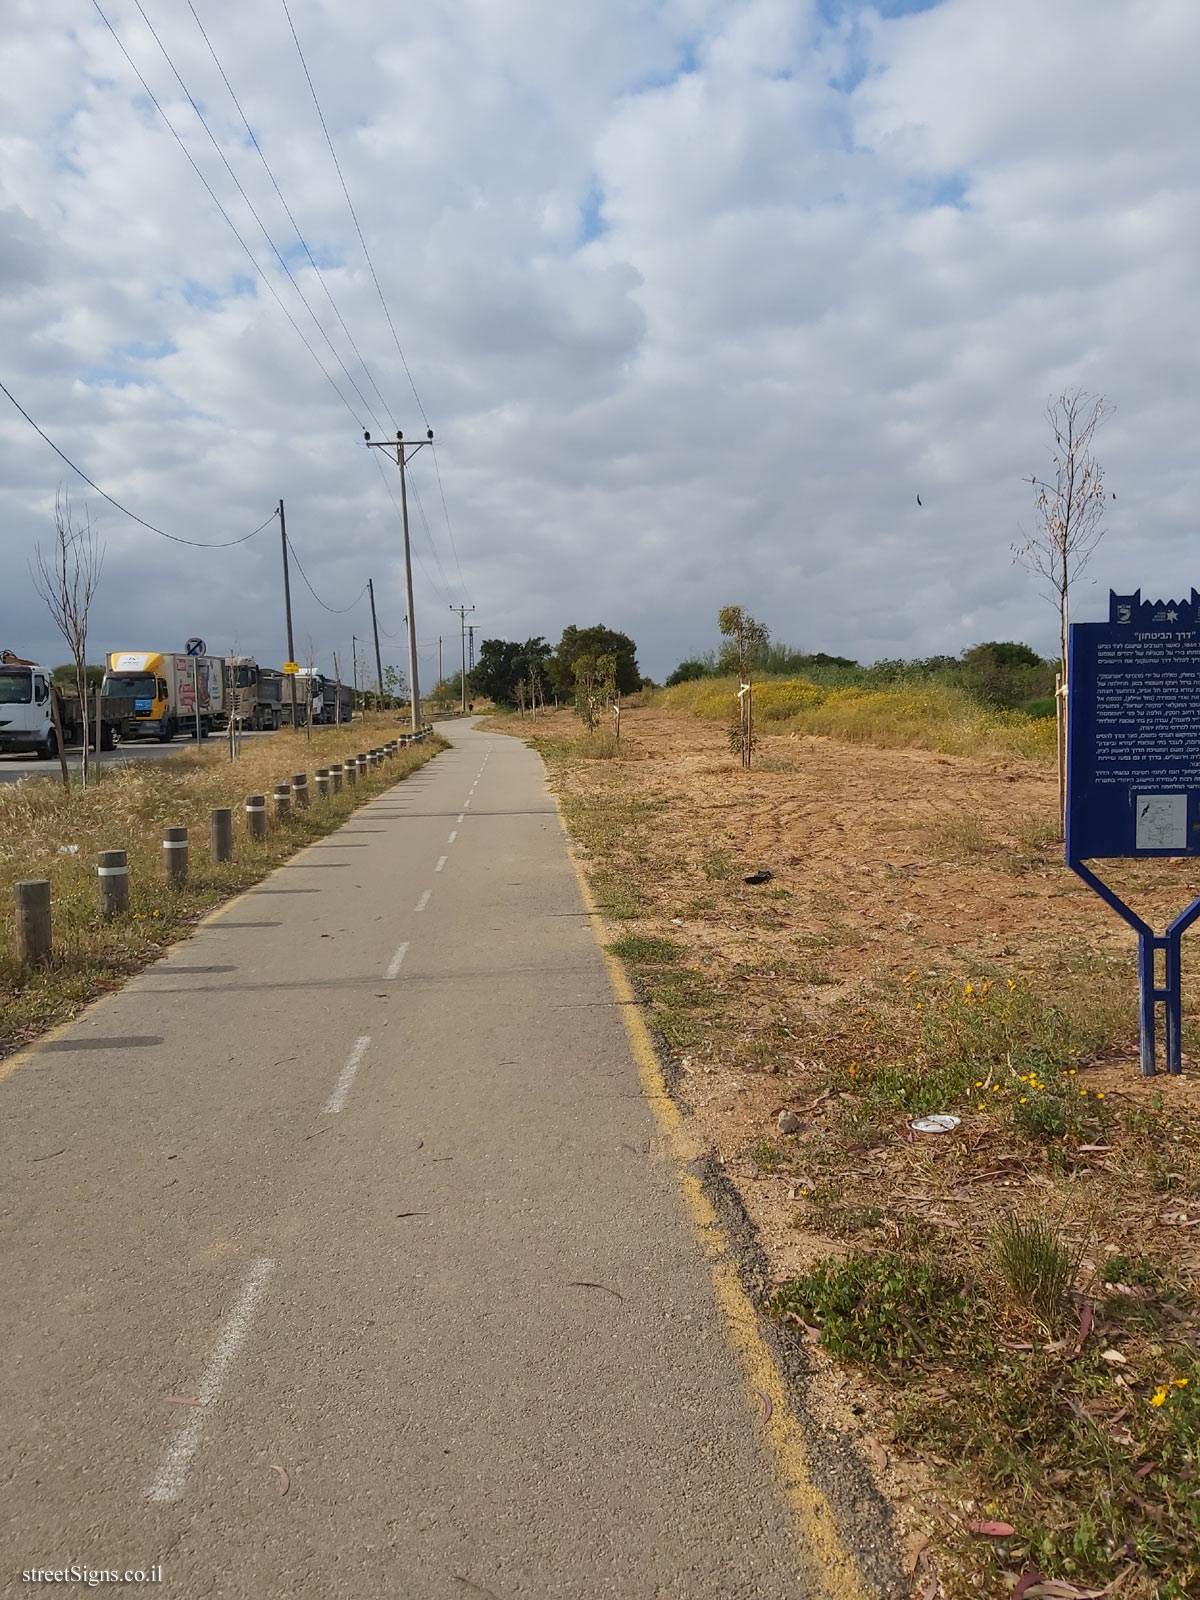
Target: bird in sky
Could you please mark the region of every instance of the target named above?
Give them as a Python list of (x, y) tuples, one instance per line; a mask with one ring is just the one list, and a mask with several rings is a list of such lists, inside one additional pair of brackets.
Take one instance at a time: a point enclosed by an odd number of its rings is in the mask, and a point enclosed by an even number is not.
[(923, 503), (919, 494), (919, 492), (916, 496), (916, 501), (918, 506), (921, 507)]

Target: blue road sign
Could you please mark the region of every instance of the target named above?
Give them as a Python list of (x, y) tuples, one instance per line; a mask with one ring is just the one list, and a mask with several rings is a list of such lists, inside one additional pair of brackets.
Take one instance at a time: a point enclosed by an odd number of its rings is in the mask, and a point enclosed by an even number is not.
[(206, 654), (206, 645), (202, 638), (192, 638), (187, 641), (185, 646), (186, 652), (189, 656), (201, 656)]
[[(1069, 632), (1066, 862), (1138, 933), (1142, 1072), (1154, 1074), (1156, 1007), (1161, 1002), (1166, 1007), (1166, 1052), (1169, 1072), (1181, 1071), (1181, 941), (1183, 933), (1200, 915), (1200, 898), (1179, 915), (1160, 938), (1085, 862), (1105, 858), (1200, 855), (1200, 596), (1194, 587), (1188, 601), (1141, 601), (1140, 590), (1128, 595), (1110, 594), (1109, 622), (1071, 625)], [(1164, 983), (1158, 984), (1154, 965), (1159, 951), (1163, 953)]]

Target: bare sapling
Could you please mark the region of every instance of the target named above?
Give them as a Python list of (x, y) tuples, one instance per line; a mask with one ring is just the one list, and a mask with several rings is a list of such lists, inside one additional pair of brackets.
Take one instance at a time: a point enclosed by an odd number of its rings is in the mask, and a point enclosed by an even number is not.
[(1053, 477), (1046, 481), (1035, 474), (1026, 480), (1034, 488), (1035, 530), (1025, 541), (1012, 547), (1013, 558), (1042, 581), (1046, 595), (1058, 611), (1060, 667), (1056, 699), (1058, 730), (1059, 825), (1065, 825), (1065, 755), (1068, 685), (1068, 648), (1071, 587), (1088, 562), (1104, 534), (1103, 520), (1106, 503), (1103, 470), (1091, 451), (1095, 434), (1112, 410), (1105, 399), (1078, 389), (1064, 392), (1048, 404), (1045, 415), (1053, 438)]
[[(103, 565), (104, 547), (99, 543), (86, 509), (82, 526), (75, 526), (69, 493), (61, 485), (56, 493), (54, 517), (54, 542), (48, 554), (38, 545), (35, 552), (36, 570), (31, 569), (33, 580), (69, 650), (73, 661), (83, 734), (82, 781), (86, 787), (89, 774), (89, 724), (86, 676), (86, 654), (89, 613)], [(60, 722), (56, 735), (59, 744), (64, 783), (68, 782)], [(99, 719), (97, 715), (97, 756), (99, 752)]]

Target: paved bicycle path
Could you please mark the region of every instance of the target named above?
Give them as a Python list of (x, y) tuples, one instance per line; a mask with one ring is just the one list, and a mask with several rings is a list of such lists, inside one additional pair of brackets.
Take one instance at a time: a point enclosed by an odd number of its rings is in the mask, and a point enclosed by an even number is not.
[(458, 1597), (685, 1597), (689, 1600), (815, 1596), (820, 1593), (761, 1439), (670, 1164), (646, 1153), (655, 1130), (537, 756), (519, 743), (455, 724), (453, 747), (252, 890), (0, 1083), (0, 1205), (5, 1293), (0, 1304), (0, 1466), (4, 1475), (0, 1586), (15, 1594), (30, 1567), (163, 1568), (161, 1591), (177, 1596)]

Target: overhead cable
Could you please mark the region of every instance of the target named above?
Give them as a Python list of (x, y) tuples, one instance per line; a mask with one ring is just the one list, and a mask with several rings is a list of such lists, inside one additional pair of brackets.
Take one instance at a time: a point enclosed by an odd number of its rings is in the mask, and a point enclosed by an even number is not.
[(307, 259), (365, 375), (379, 400), (384, 412), (391, 415), (391, 411), (346, 322), (329, 288), (326, 280), (305, 239), (227, 75), (191, 0), (187, 0), (188, 7), (236, 108), (245, 129), (281, 204), (289, 219)]
[(276, 510), (252, 532), (232, 540), (213, 542), (190, 540), (165, 531), (134, 513), (95, 483), (44, 431), (17, 400), (6, 386), (0, 381), (0, 389), (45, 443), (86, 483), (105, 500), (134, 522), (154, 533), (173, 542), (199, 548), (226, 548), (246, 542), (267, 527), (277, 516)]
[(207, 121), (139, 0), (133, 1), (171, 71), (229, 175), (282, 269), (358, 398), (376, 425), (382, 427), (378, 417), (318, 319), (286, 261), (239, 179)]
[(296, 547), (288, 538), (288, 549), (298, 572), (304, 580), (304, 586), (323, 611), (333, 611), (334, 616), (342, 616), (355, 608), (366, 593), (365, 583), (348, 605), (327, 605), (309, 582), (309, 576), (299, 562), (299, 555), (296, 555)]
[(280, 0), (288, 23), (337, 174), (387, 322), (423, 421), (428, 429), (429, 422), (399, 340), (391, 313), (386, 300), (343, 174), (301, 45), (286, 0)]
[(97, 0), (93, 0), (93, 5), (152, 103), (180, 147), (197, 176), (263, 282), (328, 382), (361, 429), (362, 420), (340, 389), (280, 296), (201, 170), (144, 77), (132, 59)]

